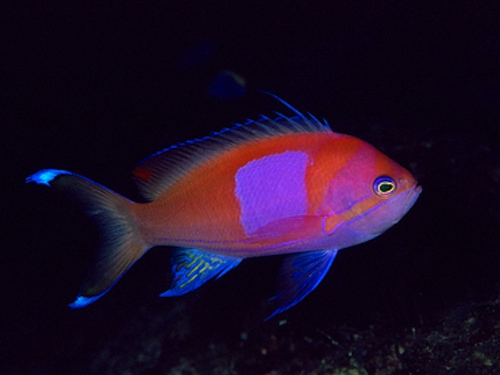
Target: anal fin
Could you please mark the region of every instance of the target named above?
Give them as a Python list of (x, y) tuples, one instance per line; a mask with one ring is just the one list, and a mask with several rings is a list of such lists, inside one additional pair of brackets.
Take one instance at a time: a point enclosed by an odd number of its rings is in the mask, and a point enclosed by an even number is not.
[(170, 289), (159, 295), (163, 297), (179, 296), (190, 292), (196, 289), (209, 280), (215, 277), (219, 278), (240, 263), (242, 259), (215, 254), (194, 249), (180, 249), (175, 250), (171, 258), (173, 279)]
[(322, 280), (328, 271), (338, 251), (339, 250), (322, 251), (308, 252), (291, 255), (285, 258), (278, 273), (277, 282), (277, 294), (272, 300), (276, 302), (277, 306), (276, 310), (266, 319), (266, 321), (278, 314), (290, 308), (295, 305), (311, 293)]

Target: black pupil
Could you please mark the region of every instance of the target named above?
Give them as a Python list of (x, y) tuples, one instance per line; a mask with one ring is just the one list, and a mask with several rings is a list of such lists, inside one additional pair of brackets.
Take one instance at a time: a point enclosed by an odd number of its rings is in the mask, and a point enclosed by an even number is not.
[(383, 193), (385, 193), (391, 190), (392, 188), (392, 184), (388, 182), (382, 182), (380, 185), (380, 191)]

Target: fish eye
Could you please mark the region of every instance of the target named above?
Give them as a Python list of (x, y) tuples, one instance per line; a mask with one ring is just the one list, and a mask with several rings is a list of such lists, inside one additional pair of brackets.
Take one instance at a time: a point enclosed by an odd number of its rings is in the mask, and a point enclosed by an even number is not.
[(379, 176), (379, 177), (375, 179), (373, 186), (374, 192), (379, 196), (387, 196), (391, 194), (395, 191), (396, 187), (396, 183), (395, 180), (390, 177), (386, 176)]

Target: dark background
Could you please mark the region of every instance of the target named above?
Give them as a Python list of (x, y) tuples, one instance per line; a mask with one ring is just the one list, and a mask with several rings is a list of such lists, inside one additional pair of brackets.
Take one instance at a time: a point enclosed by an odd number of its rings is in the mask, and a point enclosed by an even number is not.
[[(1, 82), (2, 218), (2, 374), (84, 373), (169, 373), (184, 360), (207, 350), (216, 353), (204, 369), (207, 374), (226, 358), (221, 347), (235, 351), (250, 340), (254, 348), (270, 347), (273, 337), (310, 337), (317, 340), (343, 326), (362, 331), (375, 326), (381, 331), (421, 329), (438, 325), (447, 310), (497, 299), (500, 291), (499, 263), (499, 122), (500, 95), (498, 75), (500, 40), (497, 3), (493, 1), (431, 2), (359, 1), (172, 1), (124, 2), (114, 6), (105, 2), (38, 3), (10, 7), (1, 14)], [(265, 324), (268, 298), (273, 295), (278, 258), (249, 259), (230, 274), (190, 295), (174, 299), (156, 298), (169, 286), (169, 248), (152, 249), (104, 298), (83, 310), (70, 310), (66, 305), (73, 301), (96, 246), (96, 229), (69, 200), (44, 187), (24, 184), (25, 177), (43, 168), (65, 169), (80, 173), (131, 198), (139, 199), (129, 175), (135, 164), (148, 155), (177, 142), (207, 135), (235, 123), (277, 110), (290, 114), (286, 108), (257, 90), (273, 91), (299, 109), (327, 119), (334, 130), (367, 140), (414, 173), (424, 191), (415, 206), (399, 224), (377, 239), (341, 253), (318, 289), (297, 306)], [(207, 95), (210, 82), (223, 70), (231, 70), (246, 79), (246, 93), (242, 98), (222, 99)], [(246, 373), (265, 373), (282, 366), (280, 356)], [(260, 362), (262, 352), (242, 351), (243, 360)]]

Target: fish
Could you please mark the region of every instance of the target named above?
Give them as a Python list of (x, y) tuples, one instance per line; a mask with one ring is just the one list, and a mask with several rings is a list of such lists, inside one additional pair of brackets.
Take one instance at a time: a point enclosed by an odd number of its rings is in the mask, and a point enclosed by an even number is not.
[(283, 259), (277, 272), (276, 295), (271, 300), (275, 308), (267, 320), (299, 303), (316, 288), (328, 272), (339, 250), (363, 243), (377, 237), (398, 222), (412, 207), (423, 190), (411, 173), (370, 144), (356, 137), (334, 132), (326, 120), (320, 120), (310, 113), (305, 114), (274, 94), (269, 94), (293, 112), (290, 117), (278, 112), (226, 128), (209, 136), (174, 145), (147, 157), (131, 173), (145, 202), (135, 202), (83, 176), (66, 170), (42, 169), (26, 178), (26, 182), (45, 185), (73, 196), (87, 214), (95, 220), (99, 229), (101, 240), (95, 260), (86, 274), (75, 301), (68, 305), (72, 308), (84, 308), (105, 295), (132, 266), (150, 249), (157, 246), (171, 247), (170, 264), (171, 284), (161, 297), (177, 297), (193, 291), (212, 279), (218, 279), (248, 258), (282, 255)]

